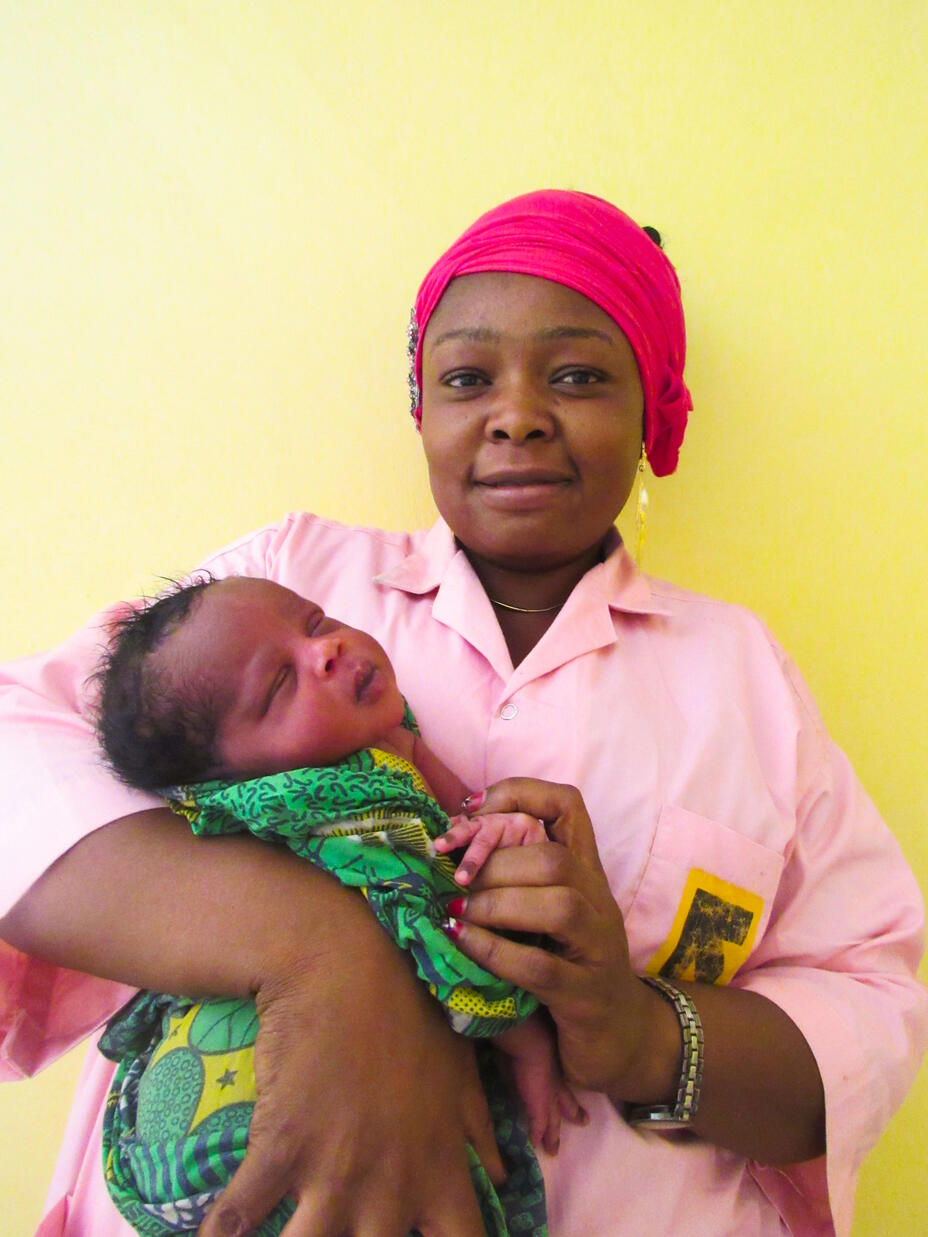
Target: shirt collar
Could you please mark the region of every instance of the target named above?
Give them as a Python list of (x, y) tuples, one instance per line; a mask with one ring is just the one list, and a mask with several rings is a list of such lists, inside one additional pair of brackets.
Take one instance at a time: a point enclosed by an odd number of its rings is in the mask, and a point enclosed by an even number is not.
[[(604, 560), (589, 571), (581, 584), (598, 595), (613, 610), (632, 614), (668, 616), (669, 610), (657, 601), (647, 579), (636, 566), (614, 527), (606, 537)], [(393, 567), (377, 576), (374, 582), (416, 595), (424, 595), (439, 588), (457, 557), (466, 558), (446, 523), (440, 517), (426, 535), (419, 547)], [(459, 571), (464, 564), (458, 563), (456, 567)]]

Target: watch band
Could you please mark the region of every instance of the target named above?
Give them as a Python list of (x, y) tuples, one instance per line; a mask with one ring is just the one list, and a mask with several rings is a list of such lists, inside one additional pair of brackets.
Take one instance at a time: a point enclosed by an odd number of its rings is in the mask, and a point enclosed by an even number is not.
[(659, 976), (645, 976), (641, 979), (672, 1004), (679, 1020), (683, 1047), (682, 1063), (675, 1104), (671, 1105), (639, 1105), (631, 1107), (626, 1118), (630, 1125), (660, 1130), (684, 1127), (691, 1124), (698, 1108), (703, 1068), (704, 1036), (700, 1017), (690, 997), (675, 985)]

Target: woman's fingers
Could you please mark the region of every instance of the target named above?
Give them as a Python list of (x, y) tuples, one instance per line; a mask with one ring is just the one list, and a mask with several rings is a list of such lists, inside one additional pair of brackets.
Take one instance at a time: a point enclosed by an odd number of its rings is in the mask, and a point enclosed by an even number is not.
[[(416, 1148), (411, 1162), (397, 1129), (388, 1130), (376, 1146), (365, 1138), (366, 1127), (347, 1139), (339, 1135), (334, 1117), (320, 1139), (290, 1141), (296, 1122), (292, 1114), (284, 1123), (265, 1127), (258, 1108), (252, 1122), (245, 1159), (199, 1229), (199, 1237), (243, 1237), (259, 1225), (285, 1195), (296, 1200), (296, 1208), (283, 1230), (284, 1237), (342, 1237), (346, 1233), (369, 1233), (373, 1237), (404, 1237), (415, 1228), (425, 1237), (485, 1237), (465, 1149), (470, 1142), (492, 1180), (499, 1185), (506, 1177), (470, 1046), (462, 1040), (460, 1058), (455, 1041), (445, 1074), (455, 1087), (439, 1126), (431, 1126)], [(282, 1115), (276, 1105), (275, 1119)]]
[[(645, 1030), (641, 991), (648, 992), (631, 971), (621, 918), (617, 910), (613, 921), (598, 920), (598, 926), (569, 937), (569, 945), (555, 952), (513, 940), (466, 920), (457, 920), (455, 940), (461, 951), (486, 969), (534, 994), (546, 1005), (556, 1027), (559, 1056), (567, 1081), (578, 1088), (622, 1095)], [(502, 891), (526, 896), (526, 905), (544, 897), (546, 889)], [(544, 916), (524, 915), (526, 921), (543, 923)], [(469, 918), (475, 898), (469, 899), (463, 913)]]
[(457, 920), (455, 926), (455, 942), (467, 956), (491, 973), (516, 985), (535, 995), (543, 1003), (550, 1006), (563, 999), (565, 991), (571, 984), (570, 964), (553, 953), (500, 936), (473, 923)]
[(465, 1142), (472, 1147), (490, 1179), (497, 1186), (502, 1184), (507, 1175), (496, 1141), (494, 1128), (472, 1046), (465, 1038), (449, 1032), (453, 1036), (454, 1046), (459, 1050), (459, 1063), (454, 1073), (457, 1101), (457, 1117), (465, 1139), (458, 1146), (463, 1147)]
[[(422, 1199), (418, 1210), (410, 1210), (408, 1203), (409, 1191), (403, 1191), (386, 1201), (375, 1192), (368, 1192), (362, 1183), (352, 1225), (320, 1230), (308, 1230), (306, 1236), (339, 1237), (348, 1232), (354, 1237), (406, 1237), (412, 1230), (426, 1237), (486, 1237), (478, 1203), (474, 1190), (465, 1148), (461, 1146), (451, 1162), (431, 1161), (424, 1185), (426, 1197)], [(291, 1235), (291, 1226), (296, 1219), (296, 1214), (284, 1229), (281, 1237), (305, 1237), (302, 1229)]]
[(425, 1237), (487, 1237), (473, 1185), (465, 1152), (454, 1173), (443, 1171), (439, 1165), (434, 1165), (435, 1196), (428, 1210), (415, 1220), (415, 1229)]
[[(582, 1088), (622, 1095), (647, 1028), (641, 985), (632, 971), (623, 919), (601, 867), (591, 823), (579, 792), (571, 787), (525, 779), (510, 779), (490, 787), (481, 798), (478, 812), (520, 811), (543, 819), (552, 841), (543, 845), (496, 850), (473, 883), (461, 907), (454, 907), (453, 936), (461, 950), (486, 969), (535, 994), (546, 1005), (556, 1025), (559, 1055), (568, 1081)], [(497, 934), (509, 931), (541, 934), (551, 943), (549, 949)]]
[(486, 1237), (466, 1158), (436, 1179), (434, 1202), (427, 1205), (419, 1217), (408, 1215), (408, 1209), (399, 1198), (388, 1200), (378, 1197), (356, 1199), (353, 1219), (342, 1215), (326, 1196), (301, 1202), (282, 1230), (282, 1237), (340, 1237), (348, 1231), (355, 1237), (406, 1237), (413, 1229), (426, 1237)]
[[(309, 1184), (300, 1189), (298, 1183), (301, 1174), (297, 1158), (289, 1149), (287, 1138), (262, 1127), (260, 1113), (257, 1109), (249, 1131), (249, 1143), (242, 1163), (198, 1230), (198, 1237), (244, 1237), (260, 1225), (285, 1196), (297, 1199), (296, 1208), (283, 1230), (288, 1237), (335, 1237), (344, 1230), (340, 1206), (343, 1201), (338, 1194)], [(327, 1166), (321, 1156), (315, 1166), (324, 1176)]]
[(592, 962), (599, 956), (602, 918), (592, 897), (585, 889), (569, 886), (542, 886), (533, 888), (503, 887), (486, 889), (469, 893), (459, 916), (469, 924), (487, 928), (493, 931), (528, 933), (548, 938), (555, 943), (557, 955), (568, 958), (581, 956)]
[[(497, 850), (488, 860), (468, 893), (468, 920), (501, 930), (540, 932), (563, 941), (565, 936), (591, 917), (611, 914), (616, 903), (599, 868), (591, 868), (558, 843)], [(544, 891), (544, 899), (533, 896)]]
[[(292, 1166), (281, 1161), (273, 1146), (263, 1145), (261, 1139), (252, 1134), (244, 1160), (198, 1230), (198, 1237), (243, 1237), (259, 1225), (276, 1206), (289, 1187)], [(308, 1224), (310, 1217), (305, 1208), (301, 1220), (293, 1227), (288, 1223), (286, 1230), (290, 1237), (301, 1237), (314, 1231)]]

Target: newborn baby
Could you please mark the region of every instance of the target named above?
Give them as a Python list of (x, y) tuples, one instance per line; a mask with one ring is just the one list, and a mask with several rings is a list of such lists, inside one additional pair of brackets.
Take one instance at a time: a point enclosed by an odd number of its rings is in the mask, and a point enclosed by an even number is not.
[[(468, 791), (418, 736), (383, 648), (370, 636), (325, 615), (317, 605), (268, 580), (236, 577), (180, 587), (121, 621), (101, 671), (98, 728), (107, 759), (123, 780), (141, 789), (159, 789), (200, 833), (249, 831), (287, 844), (343, 881), (361, 887), (384, 926), (412, 953), (420, 975), (444, 1006), (454, 1028), (470, 1035), (490, 1036), (506, 1058), (528, 1118), (531, 1139), (556, 1154), (562, 1117), (581, 1124), (586, 1117), (560, 1075), (552, 1036), (528, 995), (483, 972), (457, 951), (444, 907), (460, 885), (469, 884), (494, 848), (546, 841), (543, 824), (525, 814), (447, 817), (458, 811)], [(135, 1155), (119, 1156), (123, 1144), (162, 1119), (163, 1096), (154, 1083), (168, 1038), (188, 1037), (205, 1010), (227, 1017), (223, 1002), (196, 1004), (144, 993), (110, 1025), (100, 1047), (121, 1062), (104, 1137), (107, 1175), (115, 1201), (131, 1221), (136, 1204)], [(257, 1029), (251, 1003), (234, 1003), (230, 1024)], [(144, 1182), (145, 1207), (164, 1207)], [(204, 1213), (216, 1191), (194, 1191), (208, 1197), (195, 1214)], [(456, 869), (444, 855), (464, 848)], [(199, 1098), (197, 1127), (202, 1127), (203, 1097)], [(236, 1090), (234, 1101), (255, 1099)]]

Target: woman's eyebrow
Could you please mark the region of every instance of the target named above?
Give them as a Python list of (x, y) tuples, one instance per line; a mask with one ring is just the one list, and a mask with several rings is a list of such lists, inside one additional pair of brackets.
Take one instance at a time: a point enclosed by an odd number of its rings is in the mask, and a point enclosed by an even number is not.
[[(539, 342), (558, 339), (584, 339), (597, 338), (612, 346), (615, 340), (608, 333), (598, 329), (567, 325), (560, 325), (543, 328), (533, 334), (532, 338)], [(431, 344), (432, 349), (445, 342), (462, 339), (470, 342), (497, 343), (502, 337), (500, 332), (488, 327), (461, 327), (441, 333)]]
[(581, 339), (596, 338), (605, 342), (611, 346), (615, 343), (613, 337), (599, 329), (565, 325), (540, 329), (533, 337), (537, 341), (544, 341), (554, 339)]
[(500, 332), (487, 327), (461, 327), (441, 333), (431, 344), (432, 349), (449, 340), (462, 339), (472, 342), (498, 342), (501, 337)]

